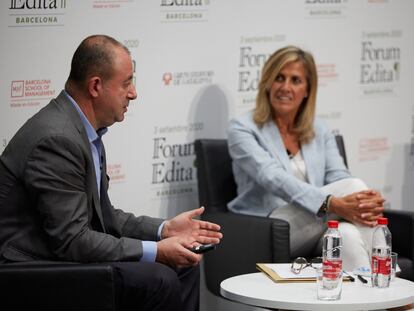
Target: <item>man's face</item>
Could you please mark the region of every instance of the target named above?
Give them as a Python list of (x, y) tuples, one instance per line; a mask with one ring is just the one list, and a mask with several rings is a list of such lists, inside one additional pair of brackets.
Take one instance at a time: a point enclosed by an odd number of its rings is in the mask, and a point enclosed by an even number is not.
[(103, 88), (97, 109), (98, 120), (98, 128), (111, 126), (114, 123), (123, 121), (130, 100), (134, 100), (137, 96), (136, 90), (133, 84), (133, 68), (130, 56), (126, 51), (121, 48), (116, 48), (115, 51), (113, 71), (112, 77), (108, 80), (102, 81)]

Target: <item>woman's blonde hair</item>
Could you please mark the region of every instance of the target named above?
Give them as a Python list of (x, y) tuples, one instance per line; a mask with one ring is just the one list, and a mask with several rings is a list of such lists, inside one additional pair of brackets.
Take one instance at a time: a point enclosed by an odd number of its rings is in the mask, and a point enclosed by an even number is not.
[(256, 100), (256, 105), (253, 116), (255, 123), (261, 126), (274, 117), (269, 97), (270, 90), (273, 83), (283, 67), (289, 63), (296, 62), (302, 63), (305, 68), (308, 91), (308, 96), (303, 101), (295, 118), (294, 130), (298, 136), (300, 143), (306, 143), (312, 140), (314, 136), (313, 122), (315, 116), (317, 88), (317, 69), (312, 54), (294, 46), (287, 46), (278, 50), (268, 58), (262, 70), (261, 79), (258, 86), (258, 92)]

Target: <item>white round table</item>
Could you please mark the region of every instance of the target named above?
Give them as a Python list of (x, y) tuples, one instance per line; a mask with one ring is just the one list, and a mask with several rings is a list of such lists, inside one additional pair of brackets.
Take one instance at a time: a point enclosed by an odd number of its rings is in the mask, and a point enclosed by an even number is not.
[(232, 277), (221, 282), (221, 292), (222, 296), (231, 300), (258, 307), (270, 308), (274, 309), (277, 308), (289, 310), (333, 310), (337, 311), (346, 310), (374, 310), (394, 307), (406, 305), (414, 302), (414, 282), (398, 278), (391, 282), (390, 287), (385, 289), (373, 288), (368, 285), (364, 285), (357, 279), (353, 282), (343, 282), (341, 299), (336, 301), (321, 301), (316, 298), (316, 283), (276, 283), (262, 273), (259, 272)]

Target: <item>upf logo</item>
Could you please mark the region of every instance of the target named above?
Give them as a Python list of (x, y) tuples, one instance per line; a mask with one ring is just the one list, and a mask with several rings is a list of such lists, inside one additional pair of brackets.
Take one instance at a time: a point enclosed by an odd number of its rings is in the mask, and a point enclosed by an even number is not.
[(10, 8), (8, 9), (51, 9), (66, 8), (66, 0), (58, 0), (60, 1), (54, 0), (11, 0), (10, 3)]
[(168, 73), (164, 73), (162, 79), (164, 83), (164, 85), (168, 86), (172, 80), (173, 77), (171, 73), (169, 71)]
[(24, 93), (24, 81), (22, 80), (18, 80), (20, 81), (12, 81), (11, 86), (11, 97), (14, 98), (19, 97), (23, 97)]

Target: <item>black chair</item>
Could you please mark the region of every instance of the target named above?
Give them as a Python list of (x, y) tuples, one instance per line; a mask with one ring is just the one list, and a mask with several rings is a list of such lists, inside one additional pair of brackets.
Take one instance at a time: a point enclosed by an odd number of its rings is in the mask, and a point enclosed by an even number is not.
[(106, 264), (77, 264), (49, 262), (51, 263), (13, 263), (0, 265), (0, 299), (1, 309), (5, 311), (23, 309), (31, 310), (54, 311), (58, 310), (63, 311), (83, 310), (94, 311), (108, 311), (117, 310), (115, 300), (115, 293), (112, 267)]
[[(289, 224), (283, 220), (237, 214), (227, 211), (227, 203), (237, 195), (236, 186), (233, 175), (230, 156), (228, 152), (227, 141), (223, 139), (200, 139), (195, 141), (195, 148), (197, 160), (197, 169), (199, 201), (206, 209), (201, 218), (220, 224), (224, 236), (221, 243), (215, 251), (206, 254), (204, 258), (204, 266), (206, 285), (209, 291), (220, 296), (220, 282), (232, 276), (253, 272), (257, 272), (255, 264), (261, 262), (270, 262), (279, 263), (291, 261), (289, 242)], [(392, 233), (393, 243), (393, 248), (399, 255), (398, 262), (402, 270), (401, 277), (414, 280), (414, 213), (403, 211), (386, 211), (385, 216), (389, 218), (389, 227)], [(345, 151), (342, 136), (336, 136), (339, 149), (346, 163)], [(303, 256), (311, 256), (314, 254), (303, 254)]]

